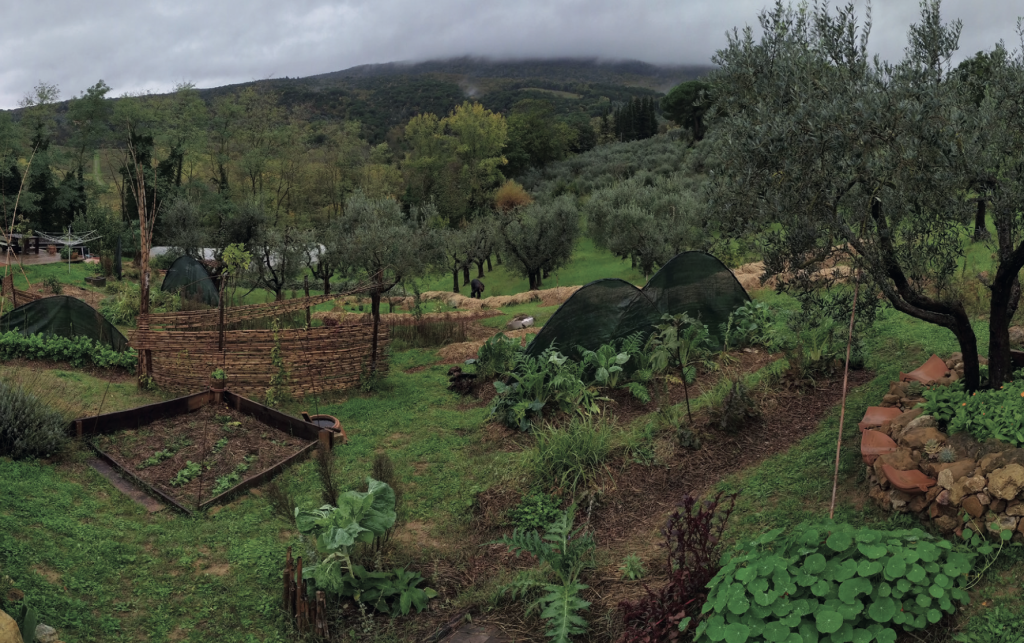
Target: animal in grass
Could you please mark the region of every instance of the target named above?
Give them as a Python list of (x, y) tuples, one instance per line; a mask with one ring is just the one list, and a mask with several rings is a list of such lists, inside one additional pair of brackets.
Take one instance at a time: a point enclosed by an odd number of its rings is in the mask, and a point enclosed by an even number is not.
[(471, 298), (480, 298), (486, 286), (478, 279), (473, 279), (470, 284), (471, 286)]

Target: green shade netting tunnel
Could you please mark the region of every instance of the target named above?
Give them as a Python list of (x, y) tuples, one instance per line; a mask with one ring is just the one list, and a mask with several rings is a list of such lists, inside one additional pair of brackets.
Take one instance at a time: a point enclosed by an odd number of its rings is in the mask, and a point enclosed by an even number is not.
[(176, 260), (169, 269), (161, 287), (162, 292), (175, 292), (179, 291), (186, 297), (200, 301), (210, 306), (219, 306), (219, 296), (217, 287), (204, 266), (197, 260), (187, 255), (183, 255)]
[(18, 307), (0, 318), (0, 333), (15, 330), (27, 336), (39, 333), (72, 338), (84, 336), (120, 352), (129, 350), (128, 341), (120, 332), (95, 309), (79, 299), (67, 296), (55, 296), (44, 298)]
[(718, 334), (719, 325), (725, 323), (731, 313), (750, 299), (731, 271), (717, 258), (703, 252), (683, 252), (667, 262), (642, 289), (620, 279), (603, 279), (587, 284), (561, 305), (539, 332), (527, 348), (527, 353), (535, 357), (553, 344), (566, 355), (577, 357), (577, 345), (594, 352), (602, 345), (618, 341), (638, 331), (649, 334), (664, 314), (685, 313), (707, 325), (712, 334)]

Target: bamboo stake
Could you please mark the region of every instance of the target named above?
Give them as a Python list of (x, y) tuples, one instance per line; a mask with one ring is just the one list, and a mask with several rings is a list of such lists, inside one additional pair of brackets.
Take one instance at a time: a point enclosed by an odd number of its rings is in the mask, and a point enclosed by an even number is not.
[(859, 279), (855, 283), (855, 289), (851, 313), (848, 336), (848, 342), (846, 353), (842, 391), (841, 410), (837, 440), (834, 477), (829, 516), (831, 520), (834, 516), (834, 512), (836, 499), (842, 437), (844, 427), (845, 409), (850, 358), (857, 300), (859, 292)]

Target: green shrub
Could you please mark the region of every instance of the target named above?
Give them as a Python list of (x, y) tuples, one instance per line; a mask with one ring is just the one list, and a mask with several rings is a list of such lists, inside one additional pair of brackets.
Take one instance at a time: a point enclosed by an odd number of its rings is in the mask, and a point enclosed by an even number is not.
[(15, 359), (46, 359), (54, 361), (65, 361), (76, 367), (81, 367), (91, 363), (101, 368), (122, 368), (134, 373), (137, 360), (136, 350), (130, 349), (124, 352), (118, 352), (87, 337), (66, 338), (61, 336), (37, 334), (26, 336), (17, 331), (0, 332), (0, 361)]
[(583, 366), (560, 353), (553, 346), (535, 357), (521, 353), (515, 355), (515, 365), (508, 375), (510, 385), (500, 381), (493, 382), (497, 392), (490, 408), (491, 416), (499, 418), (509, 427), (527, 431), (549, 411), (553, 409), (582, 418), (599, 412), (597, 391), (583, 381)]
[(47, 407), (45, 402), (13, 383), (0, 380), (0, 456), (8, 456), (16, 459), (36, 457), (46, 457), (59, 452), (66, 442), (65, 432), (68, 421), (58, 412)]
[(63, 291), (63, 285), (56, 276), (51, 276), (43, 278), (43, 285), (54, 295), (61, 295)]
[(755, 540), (737, 545), (723, 560), (723, 567), (708, 586), (712, 589), (702, 611), (706, 616), (696, 630), (696, 641), (795, 640), (833, 642), (863, 641), (896, 642), (896, 625), (906, 630), (922, 629), (955, 612), (957, 604), (969, 600), (965, 587), (976, 554), (955, 550), (952, 544), (918, 529), (886, 531), (827, 522), (820, 524), (802, 524), (787, 536), (781, 529), (773, 530)]
[(544, 485), (552, 484), (559, 487), (571, 495), (581, 486), (588, 485), (604, 465), (610, 451), (611, 427), (596, 422), (589, 418), (574, 418), (565, 428), (549, 426), (536, 432), (536, 441), (531, 457), (536, 481)]
[(556, 497), (543, 493), (531, 493), (523, 497), (521, 503), (509, 511), (509, 518), (516, 529), (531, 530), (540, 529), (552, 522), (560, 513), (559, 509), (560, 501)]
[(970, 621), (965, 631), (954, 636), (954, 640), (960, 643), (1024, 643), (1024, 617), (1000, 606), (995, 606), (976, 616)]

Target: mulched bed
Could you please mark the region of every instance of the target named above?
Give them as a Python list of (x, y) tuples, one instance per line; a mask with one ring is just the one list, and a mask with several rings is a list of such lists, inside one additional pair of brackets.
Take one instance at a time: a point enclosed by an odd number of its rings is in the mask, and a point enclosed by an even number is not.
[[(144, 481), (189, 508), (194, 507), (247, 478), (274, 465), (302, 449), (309, 442), (261, 423), (252, 417), (236, 411), (225, 404), (209, 404), (194, 412), (153, 422), (139, 429), (96, 438), (94, 444)], [(201, 474), (181, 486), (173, 486), (169, 483), (189, 462), (204, 463)], [(169, 447), (176, 448), (173, 456), (158, 463), (139, 469), (141, 463)], [(238, 472), (237, 479), (217, 490), (218, 479)], [(249, 465), (244, 471), (236, 470), (240, 465)]]

